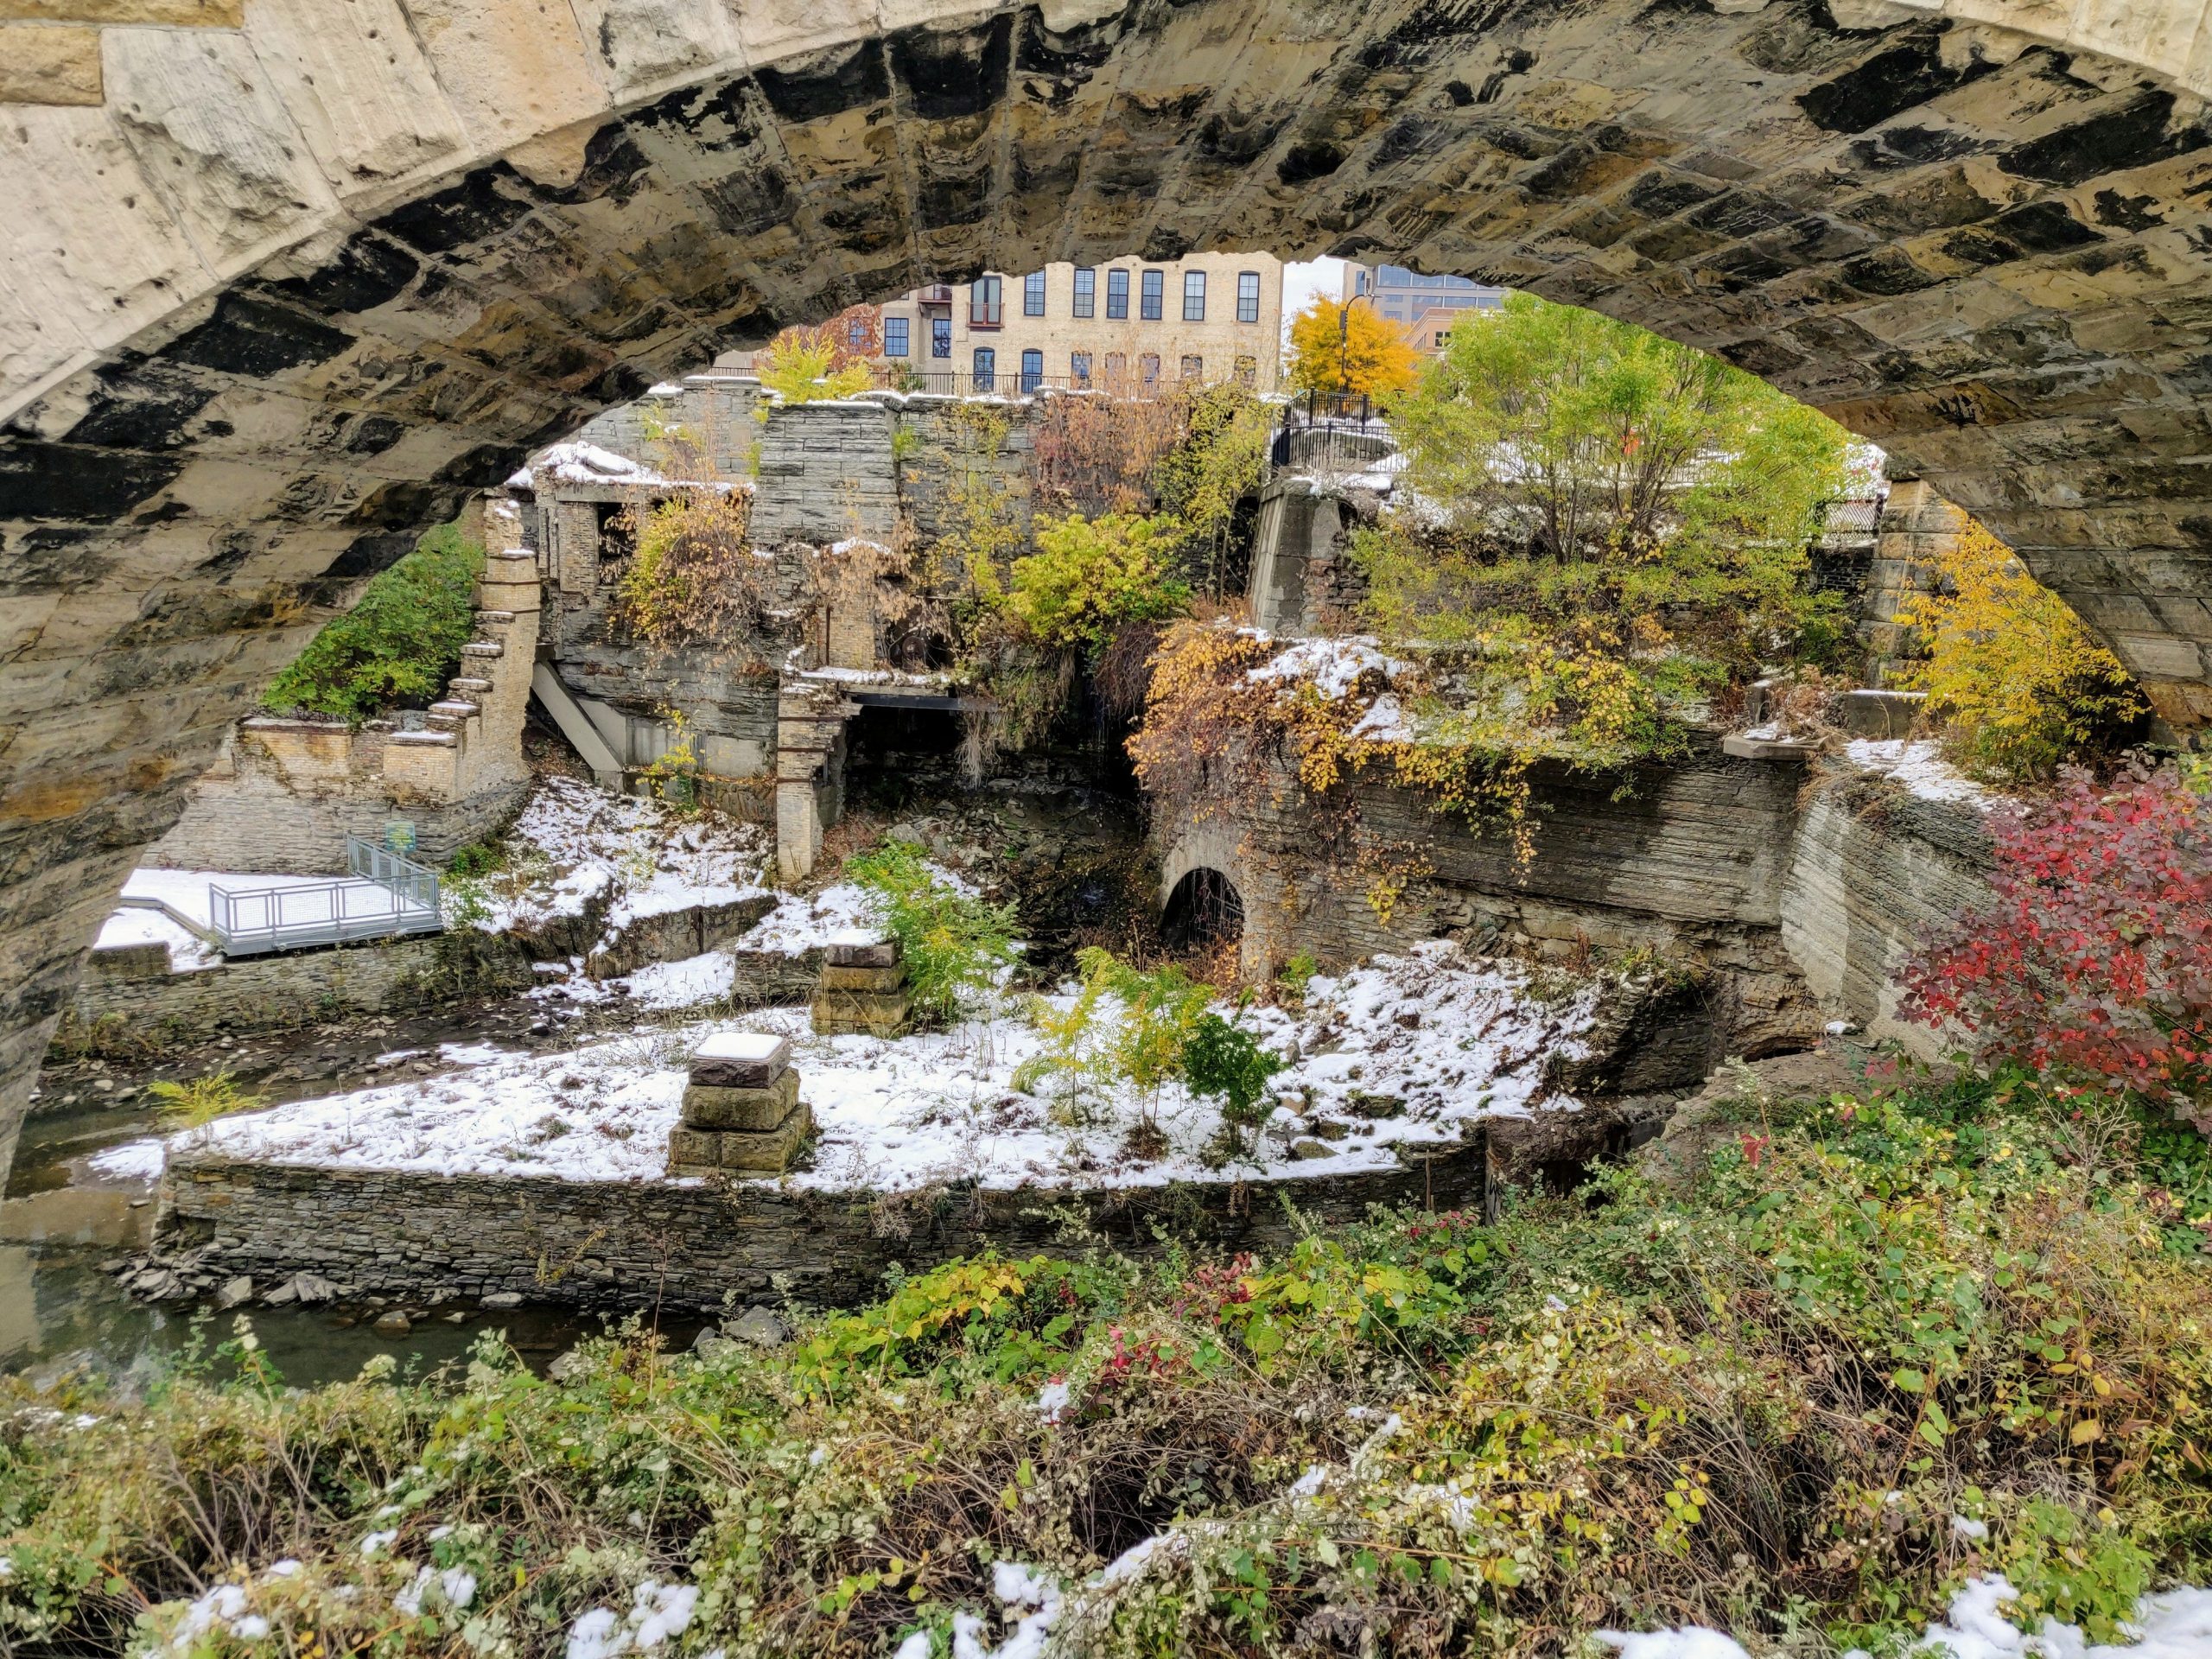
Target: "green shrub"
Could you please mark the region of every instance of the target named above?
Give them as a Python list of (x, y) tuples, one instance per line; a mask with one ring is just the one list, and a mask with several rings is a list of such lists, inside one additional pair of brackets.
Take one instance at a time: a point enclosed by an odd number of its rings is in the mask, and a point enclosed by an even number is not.
[(1049, 647), (1100, 651), (1125, 625), (1162, 620), (1184, 613), (1191, 598), (1189, 587), (1171, 575), (1171, 561), (1184, 531), (1179, 520), (1112, 513), (1090, 521), (1072, 514), (1060, 519), (1039, 521), (1035, 534), (1038, 553), (1014, 561), (1006, 604), (1031, 636)]
[(455, 524), (426, 532), (415, 550), (368, 582), (352, 612), (327, 624), (271, 685), (263, 699), (264, 707), (278, 714), (304, 712), (345, 719), (353, 724), (401, 707), (425, 705), (440, 696), (458, 668), (474, 625), (474, 586), (484, 568), (484, 548), (463, 539)]
[(878, 848), (847, 861), (845, 876), (874, 894), (883, 905), (886, 927), (900, 945), (911, 1004), (921, 1017), (939, 1020), (955, 1019), (971, 1010), (1014, 961), (1015, 909), (967, 895), (929, 868), (919, 846), (887, 841)]
[(1282, 1057), (1262, 1046), (1251, 1033), (1210, 1011), (1200, 1017), (1184, 1046), (1182, 1073), (1194, 1096), (1219, 1098), (1223, 1119), (1240, 1129), (1249, 1129), (1265, 1120), (1270, 1109), (1264, 1099), (1268, 1080), (1288, 1064)]

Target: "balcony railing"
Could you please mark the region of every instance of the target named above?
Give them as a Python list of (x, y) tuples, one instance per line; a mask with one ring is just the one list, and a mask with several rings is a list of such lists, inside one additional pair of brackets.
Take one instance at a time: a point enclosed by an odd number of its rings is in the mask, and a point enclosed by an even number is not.
[(346, 845), (349, 876), (320, 883), (242, 889), (209, 886), (211, 934), (227, 958), (370, 938), (438, 931), (442, 927), (438, 874), (383, 847), (349, 836)]

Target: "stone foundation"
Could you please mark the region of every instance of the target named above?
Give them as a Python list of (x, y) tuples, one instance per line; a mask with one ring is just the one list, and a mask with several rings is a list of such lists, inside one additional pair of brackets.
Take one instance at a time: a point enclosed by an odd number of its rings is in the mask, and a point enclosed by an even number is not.
[(1066, 1248), (1062, 1217), (1072, 1210), (1115, 1248), (1143, 1256), (1162, 1249), (1155, 1225), (1173, 1238), (1225, 1251), (1282, 1249), (1297, 1241), (1305, 1224), (1359, 1221), (1372, 1205), (1472, 1209), (1485, 1198), (1485, 1143), (1478, 1140), (1415, 1156), (1404, 1168), (1344, 1176), (1099, 1190), (938, 1188), (906, 1194), (817, 1192), (759, 1182), (737, 1184), (582, 1183), (545, 1179), (330, 1170), (191, 1159), (173, 1166), (162, 1188), (156, 1237), (167, 1256), (200, 1250), (200, 1270), (271, 1282), (303, 1269), (323, 1274), (349, 1295), (518, 1294), (532, 1302), (594, 1307), (715, 1312), (726, 1301), (849, 1306), (873, 1300), (891, 1262), (914, 1271), (991, 1247), (1008, 1255)]

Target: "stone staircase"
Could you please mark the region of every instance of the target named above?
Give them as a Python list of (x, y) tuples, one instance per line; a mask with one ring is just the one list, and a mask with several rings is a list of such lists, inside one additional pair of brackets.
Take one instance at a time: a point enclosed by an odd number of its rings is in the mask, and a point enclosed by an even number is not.
[[(531, 688), (539, 620), (540, 589), (535, 555), (512, 543), (489, 553), (477, 593), (476, 639), (462, 646), (461, 672), (449, 681), (443, 698), (431, 705), (422, 729), (393, 734), (387, 741), (385, 772), (398, 799), (451, 800), (523, 772), (520, 737)], [(487, 531), (501, 528), (504, 519), (486, 512)]]

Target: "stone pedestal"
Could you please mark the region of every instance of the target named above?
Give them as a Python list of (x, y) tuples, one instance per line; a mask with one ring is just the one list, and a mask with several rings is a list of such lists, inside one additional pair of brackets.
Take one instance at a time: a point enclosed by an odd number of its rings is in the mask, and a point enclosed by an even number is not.
[(863, 1034), (888, 1039), (904, 1033), (911, 1013), (899, 944), (865, 932), (838, 935), (828, 944), (811, 1008), (813, 1030), (819, 1035)]
[(693, 1054), (683, 1100), (681, 1124), (671, 1135), (670, 1173), (678, 1176), (702, 1175), (724, 1171), (753, 1174), (780, 1174), (812, 1129), (810, 1109), (798, 1099), (799, 1075), (789, 1067), (789, 1040), (762, 1033), (728, 1033), (709, 1037)]

